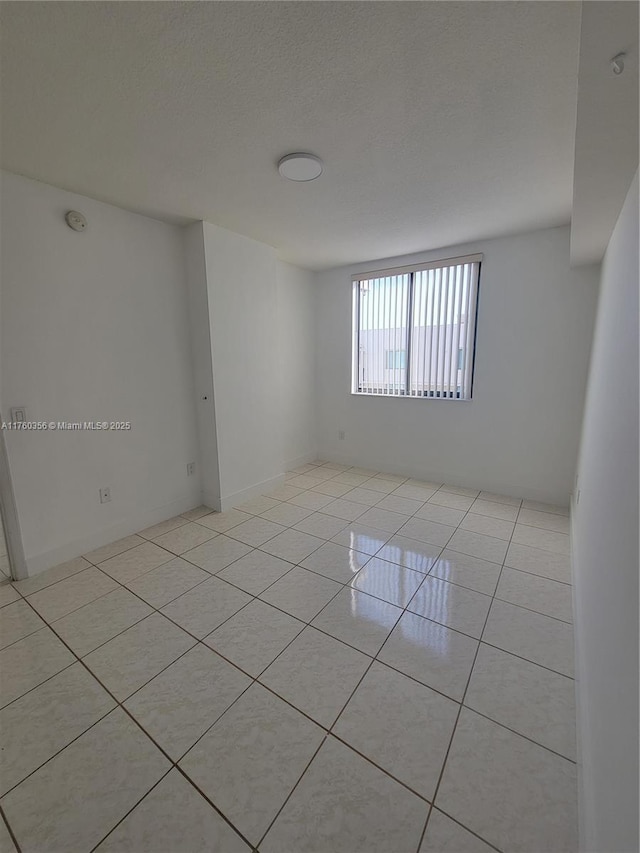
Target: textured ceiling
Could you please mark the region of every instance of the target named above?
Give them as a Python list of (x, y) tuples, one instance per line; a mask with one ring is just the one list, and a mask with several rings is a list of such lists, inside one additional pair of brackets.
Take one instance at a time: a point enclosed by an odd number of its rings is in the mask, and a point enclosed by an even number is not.
[[(575, 2), (260, 2), (100, 3), (2, 2), (0, 10), (2, 25), (2, 166), (9, 170), (171, 222), (205, 219), (277, 247), (284, 258), (315, 269), (569, 222), (571, 212), (580, 12)], [(279, 177), (275, 165), (281, 156), (295, 150), (311, 150), (325, 160), (325, 174), (314, 183), (292, 184)]]

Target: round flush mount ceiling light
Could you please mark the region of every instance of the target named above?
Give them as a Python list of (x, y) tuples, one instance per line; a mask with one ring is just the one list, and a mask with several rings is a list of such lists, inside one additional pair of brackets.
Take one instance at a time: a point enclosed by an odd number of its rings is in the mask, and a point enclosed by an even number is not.
[(323, 170), (323, 163), (317, 156), (307, 153), (292, 153), (282, 157), (278, 164), (278, 170), (281, 176), (290, 180), (300, 182), (305, 182), (313, 180), (319, 177)]

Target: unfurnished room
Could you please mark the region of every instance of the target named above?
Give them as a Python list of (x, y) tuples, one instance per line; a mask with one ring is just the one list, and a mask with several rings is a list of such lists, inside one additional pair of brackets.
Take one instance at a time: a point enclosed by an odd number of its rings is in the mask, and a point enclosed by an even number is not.
[(638, 853), (638, 566), (639, 372), (638, 3), (597, 0), (438, 1), (28, 2), (0, 0), (0, 853)]

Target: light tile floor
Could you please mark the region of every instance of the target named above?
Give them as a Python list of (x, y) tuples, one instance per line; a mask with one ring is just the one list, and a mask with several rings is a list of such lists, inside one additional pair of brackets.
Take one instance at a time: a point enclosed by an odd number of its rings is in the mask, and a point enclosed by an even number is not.
[(488, 853), (551, 853), (576, 850), (576, 758), (568, 512), (561, 507), (317, 461), (290, 472), (283, 486), (224, 514), (199, 507), (22, 582), (0, 585), (1, 751), (0, 850), (33, 853), (237, 853), (254, 850), (263, 853)]

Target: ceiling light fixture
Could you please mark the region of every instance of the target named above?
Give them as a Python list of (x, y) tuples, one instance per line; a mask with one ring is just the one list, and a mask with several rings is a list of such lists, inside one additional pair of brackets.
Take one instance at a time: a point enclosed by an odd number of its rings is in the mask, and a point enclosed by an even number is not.
[(323, 164), (319, 157), (312, 154), (299, 152), (289, 154), (280, 159), (278, 163), (278, 170), (281, 176), (290, 180), (298, 182), (305, 182), (313, 180), (317, 178), (322, 174), (323, 168)]

